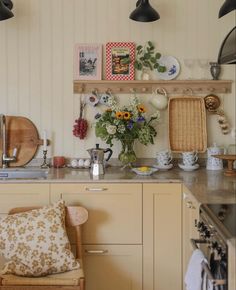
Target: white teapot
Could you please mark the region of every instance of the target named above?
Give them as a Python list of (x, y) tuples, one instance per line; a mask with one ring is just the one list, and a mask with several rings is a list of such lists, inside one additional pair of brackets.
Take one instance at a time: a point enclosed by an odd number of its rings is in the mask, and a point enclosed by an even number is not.
[(209, 170), (222, 170), (223, 168), (223, 160), (220, 159), (212, 156), (213, 155), (220, 155), (224, 153), (224, 148), (221, 148), (216, 145), (216, 143), (213, 143), (213, 146), (208, 148), (207, 149), (207, 156), (208, 156), (206, 169)]
[(167, 94), (165, 90), (166, 89), (161, 88), (157, 88), (150, 101), (150, 104), (155, 108), (158, 110), (165, 110), (167, 108), (168, 104), (168, 99)]

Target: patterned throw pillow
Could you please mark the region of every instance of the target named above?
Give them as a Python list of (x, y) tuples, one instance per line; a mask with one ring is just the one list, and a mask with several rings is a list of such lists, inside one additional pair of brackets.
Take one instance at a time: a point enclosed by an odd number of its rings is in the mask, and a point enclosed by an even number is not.
[(5, 264), (3, 269), (2, 274), (14, 274), (22, 276), (36, 277), (73, 270), (79, 268), (79, 264), (75, 259), (71, 251), (70, 245), (65, 228), (65, 206), (63, 201), (59, 201), (51, 206), (44, 207), (39, 209), (32, 210), (27, 212), (10, 215), (0, 220), (0, 254), (10, 261)]

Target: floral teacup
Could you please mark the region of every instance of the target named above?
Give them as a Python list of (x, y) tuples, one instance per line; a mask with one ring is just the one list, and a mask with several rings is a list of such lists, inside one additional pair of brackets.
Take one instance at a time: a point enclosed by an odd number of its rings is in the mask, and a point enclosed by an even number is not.
[(191, 166), (195, 164), (196, 163), (198, 159), (197, 152), (193, 151), (189, 151), (191, 152), (183, 152), (182, 154), (183, 160), (183, 164), (187, 166)]

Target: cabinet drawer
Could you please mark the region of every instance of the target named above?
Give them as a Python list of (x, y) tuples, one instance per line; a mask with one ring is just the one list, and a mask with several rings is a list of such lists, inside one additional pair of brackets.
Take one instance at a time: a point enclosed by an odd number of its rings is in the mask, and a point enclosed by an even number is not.
[(36, 206), (47, 205), (49, 204), (49, 185), (47, 184), (0, 184), (0, 213), (8, 213), (10, 209), (11, 209), (15, 207), (32, 206)]
[(132, 290), (142, 290), (142, 245), (104, 245), (94, 246), (88, 245), (90, 246), (84, 246), (83, 250), (84, 254), (84, 264), (86, 279), (86, 290), (119, 290), (123, 289)]
[(56, 201), (61, 197), (65, 200), (67, 204), (73, 205), (78, 204), (88, 209), (89, 214), (89, 218), (83, 228), (83, 244), (142, 244), (142, 184), (91, 184), (66, 184), (68, 185), (55, 184), (51, 185), (51, 201)]

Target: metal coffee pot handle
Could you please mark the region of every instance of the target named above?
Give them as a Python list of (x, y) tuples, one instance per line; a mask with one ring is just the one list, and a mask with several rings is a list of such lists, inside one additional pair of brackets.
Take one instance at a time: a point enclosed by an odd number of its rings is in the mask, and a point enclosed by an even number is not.
[(108, 161), (111, 157), (113, 153), (113, 151), (109, 148), (108, 148), (104, 150), (104, 154), (105, 153), (109, 152), (109, 154), (106, 160), (105, 158), (105, 161)]

